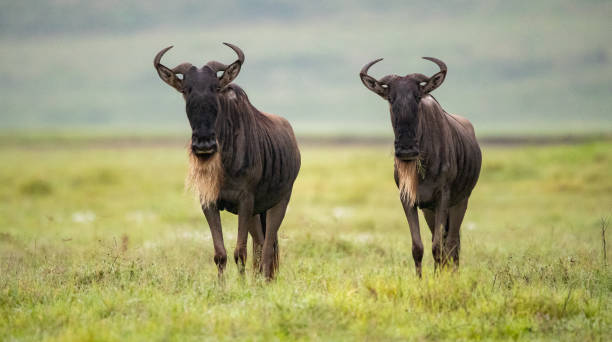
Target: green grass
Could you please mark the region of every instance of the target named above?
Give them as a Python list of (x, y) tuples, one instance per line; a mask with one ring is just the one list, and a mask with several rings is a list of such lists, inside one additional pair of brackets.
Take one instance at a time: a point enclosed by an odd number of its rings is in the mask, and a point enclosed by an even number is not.
[[(85, 148), (43, 141), (40, 145), (5, 144), (0, 150), (0, 340), (6, 341), (279, 340), (443, 340), (479, 339), (494, 340), (608, 340), (612, 334), (612, 276), (602, 257), (601, 219), (612, 215), (612, 142), (596, 142), (576, 146), (485, 148), (481, 179), (473, 194), (462, 230), (461, 271), (434, 275), (429, 231), (421, 220), (426, 249), (423, 280), (415, 277), (409, 232), (392, 178), (391, 148), (345, 147), (303, 147), (303, 165), (285, 221), (280, 231), (281, 267), (277, 279), (268, 284), (250, 270), (244, 278), (240, 277), (234, 264), (230, 263), (223, 282), (218, 282), (209, 230), (193, 196), (183, 190), (187, 159), (181, 145), (163, 147), (115, 148), (102, 146)], [(236, 217), (222, 215), (227, 249), (232, 254), (236, 233)]]

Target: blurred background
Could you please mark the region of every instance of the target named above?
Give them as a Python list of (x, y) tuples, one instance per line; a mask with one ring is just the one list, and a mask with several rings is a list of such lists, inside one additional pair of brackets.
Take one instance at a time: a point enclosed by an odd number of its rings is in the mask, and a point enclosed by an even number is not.
[[(495, 0), (454, 1), (356, 0), (296, 1), (109, 0), (0, 0), (0, 341), (76, 341), (327, 340), (543, 340), (580, 341), (611, 340), (612, 324), (612, 280), (608, 223), (612, 212), (612, 1), (576, 0), (507, 1)], [(183, 180), (188, 171), (187, 143), (191, 134), (181, 95), (160, 80), (151, 62), (158, 51), (174, 44), (162, 61), (169, 68), (186, 61), (200, 66), (211, 60), (233, 62), (237, 55), (221, 42), (234, 43), (245, 51), (246, 61), (237, 80), (258, 109), (288, 117), (300, 141), (302, 165), (279, 236), (281, 266), (277, 281), (266, 285), (251, 266), (252, 249), (249, 253), (247, 277), (240, 275), (232, 259), (237, 229), (237, 217), (225, 211), (221, 217), (229, 259), (224, 281), (218, 281), (211, 235), (195, 195), (186, 192)], [(370, 75), (421, 73), (432, 76), (439, 68), (421, 56), (443, 59), (450, 69), (443, 85), (432, 93), (446, 110), (472, 120), (484, 151), (482, 170), (461, 229), (461, 273), (434, 272), (430, 232), (421, 214), (420, 224), (425, 250), (422, 281), (416, 281), (409, 231), (393, 176), (393, 141), (388, 104), (363, 86), (357, 75), (364, 64), (379, 57), (385, 60), (370, 69)]]
[(247, 59), (236, 82), (245, 89), (256, 108), (288, 117), (299, 135), (362, 135), (379, 136), (392, 135), (387, 104), (364, 88), (357, 75), (362, 66), (374, 58), (386, 58), (369, 72), (377, 78), (392, 73), (403, 75), (416, 72), (432, 75), (439, 69), (421, 56), (433, 56), (444, 60), (450, 69), (444, 85), (433, 93), (447, 111), (470, 118), (480, 135), (516, 135), (609, 133), (612, 128), (612, 44), (612, 1), (442, 1), (428, 2), (406, 1), (251, 1), (139, 0), (133, 1), (31, 0), (0, 2), (0, 127), (3, 132), (25, 131), (180, 135), (189, 131), (181, 95), (160, 81), (152, 65), (153, 56), (163, 47), (175, 45), (162, 62), (171, 67), (186, 60), (200, 66), (210, 60), (234, 61), (235, 53), (220, 43), (230, 41), (243, 49)]

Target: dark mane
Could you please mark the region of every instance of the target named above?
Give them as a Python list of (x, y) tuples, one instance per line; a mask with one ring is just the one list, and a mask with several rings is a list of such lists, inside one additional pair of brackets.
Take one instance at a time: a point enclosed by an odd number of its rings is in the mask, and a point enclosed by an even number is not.
[(259, 144), (252, 143), (261, 135), (259, 122), (268, 119), (250, 103), (247, 95), (242, 88), (234, 84), (230, 84), (219, 97), (219, 116), (217, 122), (218, 141), (222, 142), (221, 148), (222, 160), (225, 170), (231, 170), (231, 176), (238, 176), (244, 174), (249, 166), (255, 165), (262, 162), (260, 158)]
[(421, 118), (419, 122), (418, 134), (426, 178), (435, 179), (444, 176), (454, 181), (450, 184), (452, 189), (450, 202), (453, 204), (469, 196), (478, 177), (480, 166), (479, 158), (472, 157), (481, 155), (471, 126), (467, 127), (454, 116), (446, 112), (432, 95), (426, 95), (419, 104), (419, 114)]
[[(300, 154), (290, 146), (296, 146), (295, 138), (291, 127), (286, 120), (263, 113), (251, 104), (247, 95), (242, 88), (232, 83), (220, 96), (220, 105), (217, 123), (218, 140), (221, 146), (221, 157), (225, 172), (232, 177), (244, 176), (248, 173), (259, 180), (255, 188), (256, 194), (255, 205), (256, 213), (268, 209), (272, 201), (261, 194), (271, 194), (282, 193), (291, 187), (300, 167)], [(228, 210), (233, 211), (232, 205), (228, 203), (219, 203)]]
[(428, 177), (438, 177), (442, 171), (442, 163), (446, 160), (446, 156), (450, 154), (449, 149), (453, 147), (446, 144), (439, 145), (439, 141), (446, 141), (449, 134), (448, 127), (445, 123), (447, 114), (438, 103), (430, 94), (423, 98), (419, 104), (419, 113), (420, 119), (417, 133), (419, 144), (421, 151), (421, 157), (425, 162)]

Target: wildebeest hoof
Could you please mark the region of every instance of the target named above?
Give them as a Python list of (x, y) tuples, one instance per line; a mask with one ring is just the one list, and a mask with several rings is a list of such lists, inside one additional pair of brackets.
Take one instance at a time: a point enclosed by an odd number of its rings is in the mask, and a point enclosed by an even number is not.
[(442, 250), (439, 246), (435, 245), (432, 248), (432, 252), (434, 259), (436, 265), (439, 265), (442, 261)]
[(224, 269), (227, 261), (227, 257), (226, 255), (216, 254), (214, 257), (214, 261), (217, 266), (220, 270), (221, 271)]
[(417, 278), (422, 278), (422, 269), (421, 265), (416, 265), (416, 275), (419, 277)]
[(247, 257), (246, 252), (246, 248), (244, 249), (236, 249), (234, 252), (234, 259), (236, 264), (237, 264), (239, 272), (242, 274), (245, 272), (246, 258)]

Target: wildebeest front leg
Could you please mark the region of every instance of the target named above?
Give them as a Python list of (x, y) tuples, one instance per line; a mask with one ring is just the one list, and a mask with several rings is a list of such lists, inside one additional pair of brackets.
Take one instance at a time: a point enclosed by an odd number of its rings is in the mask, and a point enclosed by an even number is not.
[(445, 254), (449, 260), (454, 263), (455, 268), (459, 268), (460, 242), (460, 228), (467, 208), (468, 200), (466, 197), (466, 199), (454, 206), (449, 209), (449, 229), (446, 241), (445, 242)]
[(436, 269), (444, 263), (445, 256), (444, 253), (444, 243), (445, 227), (448, 221), (448, 214), (449, 210), (448, 208), (449, 196), (448, 191), (442, 191), (438, 204), (435, 210), (435, 224), (433, 234), (432, 249), (432, 253), (434, 258), (435, 264)]
[(290, 197), (290, 193), (288, 196), (276, 205), (267, 211), (266, 218), (266, 231), (263, 249), (263, 260), (262, 265), (264, 274), (267, 280), (271, 280), (278, 269), (279, 263), (279, 256), (277, 232), (284, 218)]
[(218, 269), (218, 273), (219, 277), (221, 277), (227, 261), (227, 256), (226, 251), (224, 245), (222, 229), (219, 211), (217, 208), (203, 206), (202, 208), (207, 221), (209, 225), (213, 241), (215, 253), (214, 257), (214, 261)]
[(421, 239), (419, 222), (417, 208), (413, 204), (412, 206), (404, 201), (402, 203), (409, 226), (411, 234), (412, 244), (412, 253), (415, 265), (416, 270), (416, 274), (420, 277), (422, 276), (422, 262), (424, 247)]

